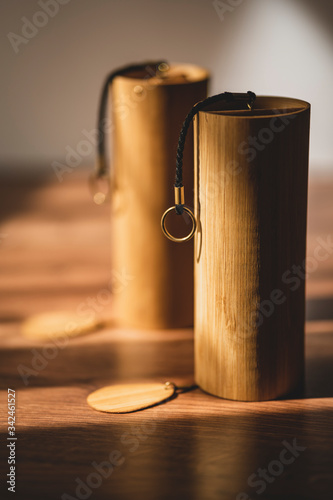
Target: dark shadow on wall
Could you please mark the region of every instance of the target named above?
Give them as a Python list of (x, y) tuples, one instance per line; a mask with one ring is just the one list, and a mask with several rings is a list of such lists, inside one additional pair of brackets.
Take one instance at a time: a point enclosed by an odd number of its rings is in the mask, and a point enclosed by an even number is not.
[(316, 21), (325, 29), (328, 34), (333, 40), (333, 3), (329, 0), (315, 0), (317, 1), (309, 0), (297, 0), (300, 8), (308, 10), (315, 21)]

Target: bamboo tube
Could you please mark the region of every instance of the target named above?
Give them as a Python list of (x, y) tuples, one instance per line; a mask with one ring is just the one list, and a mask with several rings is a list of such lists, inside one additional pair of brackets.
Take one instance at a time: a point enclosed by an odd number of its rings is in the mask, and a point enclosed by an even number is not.
[[(166, 207), (174, 203), (170, 186), (174, 181), (174, 163), (179, 132), (184, 118), (193, 105), (207, 96), (208, 71), (195, 66), (183, 64), (171, 66), (163, 78), (146, 78), (139, 72), (116, 77), (112, 85), (112, 105), (114, 125), (113, 143), (114, 157), (113, 162), (114, 166), (112, 216), (112, 272), (116, 275), (126, 275), (122, 283), (116, 283), (114, 289), (113, 314), (117, 325), (141, 328), (163, 328), (186, 327), (193, 325), (193, 243), (176, 246), (164, 237), (160, 229), (160, 217)], [(193, 193), (193, 141), (188, 140), (185, 169), (188, 175), (185, 181), (189, 187), (188, 193)], [(171, 222), (187, 227), (183, 218), (175, 216)]]
[(199, 227), (195, 240), (195, 378), (201, 388), (214, 395), (229, 399), (249, 401), (272, 399), (294, 391), (302, 384), (304, 361), (305, 270), (308, 157), (310, 105), (304, 101), (277, 97), (258, 97), (252, 111), (210, 109), (199, 113), (195, 121), (195, 211)]

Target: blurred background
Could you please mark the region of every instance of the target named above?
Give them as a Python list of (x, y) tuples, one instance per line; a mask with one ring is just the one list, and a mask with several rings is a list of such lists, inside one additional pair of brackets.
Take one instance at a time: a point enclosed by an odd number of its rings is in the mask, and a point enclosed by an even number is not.
[[(0, 26), (2, 71), (0, 85), (1, 112), (0, 163), (2, 169), (37, 169), (53, 175), (52, 161), (64, 162), (68, 150), (76, 150), (86, 131), (95, 128), (100, 89), (106, 74), (119, 66), (132, 62), (164, 58), (172, 62), (191, 62), (208, 68), (212, 75), (210, 93), (253, 90), (258, 94), (282, 95), (307, 100), (312, 104), (310, 163), (310, 175), (329, 174), (332, 170), (333, 142), (331, 138), (333, 127), (333, 102), (332, 95), (333, 67), (333, 3), (329, 0), (230, 0), (224, 1), (194, 0), (12, 0), (1, 4)], [(94, 163), (94, 152), (92, 148), (81, 155), (76, 168)]]

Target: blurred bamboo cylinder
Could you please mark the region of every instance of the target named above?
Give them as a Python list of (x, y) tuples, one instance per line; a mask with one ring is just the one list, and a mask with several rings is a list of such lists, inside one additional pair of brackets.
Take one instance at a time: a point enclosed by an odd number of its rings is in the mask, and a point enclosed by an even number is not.
[[(141, 71), (116, 77), (112, 85), (113, 143), (113, 156), (114, 176), (112, 180), (112, 235), (111, 250), (114, 285), (113, 316), (118, 325), (140, 328), (163, 328), (186, 327), (193, 325), (193, 242), (176, 246), (164, 237), (160, 229), (160, 218), (166, 207), (174, 203), (171, 186), (174, 182), (174, 170), (176, 149), (181, 125), (187, 113), (195, 103), (205, 98), (207, 94), (208, 74), (206, 70), (192, 65), (171, 65), (163, 76), (147, 78)], [(193, 191), (193, 141), (189, 138), (185, 155), (186, 182), (190, 196)], [(180, 225), (185, 223), (175, 216), (170, 222), (170, 227), (177, 231), (172, 223)]]
[(300, 100), (275, 97), (257, 97), (252, 111), (213, 109), (199, 113), (195, 121), (195, 211), (199, 227), (195, 237), (195, 378), (201, 388), (214, 395), (229, 399), (249, 401), (273, 399), (297, 389), (302, 384), (304, 363), (305, 270), (308, 160), (310, 104)]

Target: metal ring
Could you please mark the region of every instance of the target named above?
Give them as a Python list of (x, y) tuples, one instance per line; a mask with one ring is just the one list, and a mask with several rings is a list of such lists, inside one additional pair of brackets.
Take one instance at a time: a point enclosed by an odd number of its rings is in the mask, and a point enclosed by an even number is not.
[[(89, 178), (89, 185), (92, 196), (94, 201), (97, 205), (101, 205), (107, 201), (109, 197), (109, 180), (108, 175), (99, 175), (95, 173), (93, 173)], [(99, 188), (99, 183), (100, 183), (103, 182), (106, 186), (106, 192), (101, 191)]]
[(183, 206), (183, 210), (189, 215), (192, 221), (192, 227), (191, 231), (187, 236), (180, 238), (175, 237), (167, 230), (165, 222), (167, 216), (171, 211), (175, 210), (175, 206), (172, 206), (166, 210), (162, 216), (161, 221), (161, 227), (164, 234), (167, 238), (174, 242), (184, 242), (190, 240), (193, 236), (195, 232), (196, 228), (196, 220), (194, 215), (190, 209), (185, 206)]

